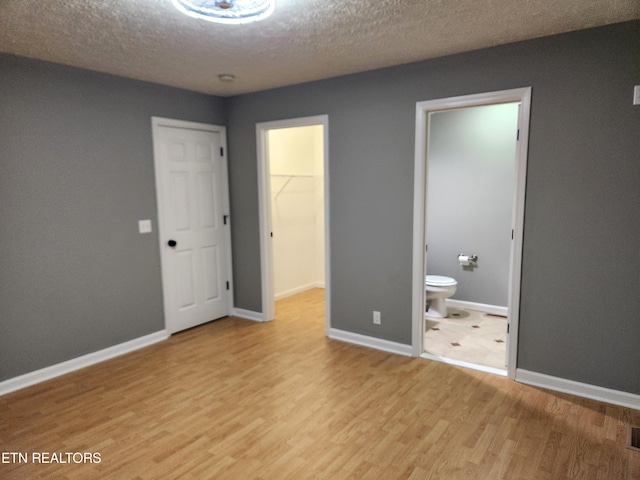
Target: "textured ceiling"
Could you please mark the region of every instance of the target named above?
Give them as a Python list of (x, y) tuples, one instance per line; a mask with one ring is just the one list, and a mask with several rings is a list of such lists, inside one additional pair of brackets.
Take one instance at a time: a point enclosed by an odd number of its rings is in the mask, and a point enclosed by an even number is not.
[[(0, 0), (0, 51), (222, 96), (228, 96), (395, 65), (558, 33), (640, 18), (640, 0), (294, 0), (276, 0), (276, 12), (263, 22), (241, 25), (221, 25), (192, 18), (177, 11), (170, 0)], [(223, 83), (216, 76), (230, 72), (236, 76), (234, 83)]]

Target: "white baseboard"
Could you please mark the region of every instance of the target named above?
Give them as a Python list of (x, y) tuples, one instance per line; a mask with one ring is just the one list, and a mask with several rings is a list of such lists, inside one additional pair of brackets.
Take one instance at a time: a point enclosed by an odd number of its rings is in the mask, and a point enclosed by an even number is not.
[(277, 293), (274, 295), (274, 299), (277, 301), (303, 292), (311, 289), (318, 288), (325, 288), (324, 282), (313, 282), (308, 284), (293, 288), (283, 292)]
[(386, 340), (350, 332), (333, 328), (329, 328), (328, 338), (355, 344), (388, 352), (408, 356), (412, 356), (412, 349), (411, 345), (402, 344)]
[(450, 306), (456, 308), (461, 308), (473, 310), (495, 315), (507, 317), (508, 313), (508, 307), (485, 304), (473, 302), (463, 301), (450, 298), (445, 300), (447, 306)]
[(539, 373), (529, 371), (522, 369), (517, 369), (515, 380), (522, 383), (551, 390), (570, 394), (638, 410), (640, 410), (640, 395), (605, 388)]
[(80, 369), (145, 347), (159, 342), (165, 340), (170, 336), (167, 330), (162, 330), (157, 332), (110, 347), (75, 358), (58, 364), (47, 367), (0, 382), (0, 396), (29, 386), (37, 384)]
[(254, 321), (261, 322), (265, 322), (263, 313), (251, 311), (238, 308), (233, 308), (231, 314), (233, 316)]

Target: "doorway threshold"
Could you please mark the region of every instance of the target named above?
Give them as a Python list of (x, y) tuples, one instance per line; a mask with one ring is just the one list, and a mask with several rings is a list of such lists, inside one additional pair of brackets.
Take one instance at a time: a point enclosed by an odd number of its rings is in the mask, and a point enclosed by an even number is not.
[(508, 371), (497, 368), (463, 361), (439, 356), (424, 352), (419, 356), (422, 358), (452, 365), (471, 369), (506, 377)]

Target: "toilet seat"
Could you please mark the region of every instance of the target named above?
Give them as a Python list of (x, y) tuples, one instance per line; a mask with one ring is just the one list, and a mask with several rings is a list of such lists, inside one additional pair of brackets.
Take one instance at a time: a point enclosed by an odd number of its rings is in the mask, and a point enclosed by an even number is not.
[(436, 275), (426, 275), (425, 281), (425, 285), (439, 287), (453, 286), (457, 285), (457, 281), (453, 278), (444, 276)]

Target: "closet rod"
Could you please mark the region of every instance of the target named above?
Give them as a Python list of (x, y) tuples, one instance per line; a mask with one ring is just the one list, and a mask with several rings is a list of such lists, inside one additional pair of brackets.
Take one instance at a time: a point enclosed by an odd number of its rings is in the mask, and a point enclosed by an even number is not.
[(275, 174), (270, 176), (275, 177), (286, 177), (287, 179), (283, 185), (280, 188), (274, 197), (275, 201), (281, 193), (291, 180), (293, 178), (309, 178), (319, 176), (317, 175), (313, 175), (309, 174), (305, 175), (304, 174), (296, 175)]
[(292, 177), (290, 178), (299, 177), (313, 177), (318, 176), (320, 175), (306, 174), (273, 174), (270, 176), (275, 177)]

